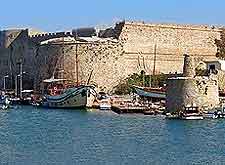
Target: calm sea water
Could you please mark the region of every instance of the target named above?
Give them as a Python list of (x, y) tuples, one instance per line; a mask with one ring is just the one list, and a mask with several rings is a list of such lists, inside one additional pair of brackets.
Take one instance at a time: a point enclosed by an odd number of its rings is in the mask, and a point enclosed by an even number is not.
[(9, 111), (0, 111), (0, 164), (16, 164), (20, 165), (43, 164), (63, 164), (67, 165), (74, 164), (87, 164), (94, 165), (105, 164), (109, 165), (128, 164), (132, 164), (136, 165), (143, 164), (225, 164), (225, 120), (184, 121), (174, 120), (166, 120), (162, 117), (147, 116), (141, 115), (118, 115), (112, 112), (72, 110), (59, 110), (37, 109), (30, 107), (18, 107)]

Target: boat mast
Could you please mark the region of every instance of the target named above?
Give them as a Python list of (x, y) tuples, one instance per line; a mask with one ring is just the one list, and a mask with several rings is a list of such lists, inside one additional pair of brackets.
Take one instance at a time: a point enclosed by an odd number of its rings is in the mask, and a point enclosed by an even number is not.
[(86, 85), (89, 85), (91, 78), (91, 77), (93, 73), (93, 69), (94, 70), (93, 68), (90, 74)]
[(153, 72), (153, 76), (155, 76), (156, 64), (156, 52), (157, 44), (155, 44), (154, 47), (154, 63)]
[(64, 74), (65, 60), (65, 53), (64, 55), (65, 51), (64, 40), (64, 36), (62, 39), (63, 39), (62, 48), (62, 56), (63, 54), (62, 62), (62, 66), (61, 73), (62, 71), (61, 75), (61, 78), (64, 79)]
[(76, 79), (77, 83), (76, 81), (78, 87), (79, 80), (78, 73), (78, 52), (77, 54), (78, 48), (78, 43), (76, 43)]
[[(151, 81), (155, 79), (156, 65), (156, 56), (157, 52), (156, 54), (157, 44), (155, 44), (154, 47), (154, 59), (153, 72), (153, 78), (152, 76), (153, 79)], [(151, 88), (151, 83), (150, 86)]]

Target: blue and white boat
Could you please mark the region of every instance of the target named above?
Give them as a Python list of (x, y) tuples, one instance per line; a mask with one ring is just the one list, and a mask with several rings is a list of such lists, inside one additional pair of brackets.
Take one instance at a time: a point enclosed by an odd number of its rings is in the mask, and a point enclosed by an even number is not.
[[(51, 94), (46, 94), (44, 97), (42, 104), (43, 107), (52, 108), (76, 108), (87, 107), (91, 107), (97, 94), (96, 93), (93, 86), (84, 85), (80, 85), (78, 86), (74, 86), (66, 88), (61, 89), (57, 89), (55, 86), (56, 89), (49, 89), (51, 90)], [(59, 82), (64, 80), (61, 79), (48, 79), (46, 80), (43, 81), (49, 83), (54, 83)]]
[(133, 85), (134, 88), (136, 93), (140, 96), (143, 97), (155, 98), (160, 99), (165, 99), (166, 97), (165, 90), (163, 88), (159, 88), (143, 87)]
[(53, 108), (78, 108), (91, 107), (93, 102), (94, 102), (95, 96), (95, 91), (92, 86), (82, 86), (81, 84), (81, 86), (70, 88), (64, 89), (61, 94), (53, 96), (49, 95), (46, 95), (44, 101), (43, 100), (43, 105), (44, 107)]
[(204, 112), (203, 115), (204, 118), (217, 119), (219, 115), (218, 116), (217, 112), (209, 111), (208, 112)]

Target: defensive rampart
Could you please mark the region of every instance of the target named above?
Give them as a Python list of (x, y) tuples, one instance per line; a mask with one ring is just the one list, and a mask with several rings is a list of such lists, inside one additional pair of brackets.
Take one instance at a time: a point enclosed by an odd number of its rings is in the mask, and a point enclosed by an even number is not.
[(130, 62), (129, 70), (136, 71), (136, 65), (138, 60), (142, 59), (145, 63), (145, 68), (148, 68), (146, 73), (152, 73), (155, 64), (156, 72), (161, 72), (165, 73), (174, 72), (182, 72), (183, 60), (183, 54), (187, 53), (188, 54), (199, 58), (199, 60), (210, 60), (215, 59), (215, 55), (217, 50), (215, 43), (215, 39), (219, 39), (221, 30), (219, 28), (206, 26), (185, 25), (163, 24), (152, 24), (129, 22), (125, 22), (119, 37), (120, 41), (124, 43), (124, 48), (126, 59)]
[[(185, 25), (163, 24), (153, 24), (130, 22), (125, 22), (117, 23), (114, 28), (110, 28), (99, 32), (95, 37), (91, 38), (95, 34), (95, 30), (91, 28), (68, 32), (63, 32), (42, 34), (31, 36), (15, 36), (19, 42), (15, 42), (11, 44), (10, 37), (5, 37), (2, 35), (1, 44), (4, 45), (12, 45), (7, 52), (8, 56), (12, 56), (12, 58), (17, 59), (22, 55), (26, 58), (24, 65), (28, 61), (32, 60), (36, 65), (30, 65), (27, 68), (35, 67), (35, 78), (42, 77), (34, 83), (38, 86), (43, 78), (49, 78), (53, 73), (55, 66), (51, 65), (59, 65), (58, 70), (64, 70), (66, 77), (74, 80), (76, 78), (74, 68), (75, 49), (76, 42), (69, 44), (60, 43), (41, 45), (40, 42), (56, 38), (73, 37), (79, 40), (79, 31), (83, 35), (82, 39), (84, 43), (78, 46), (79, 65), (80, 65), (79, 75), (81, 81), (85, 81), (93, 70), (92, 80), (101, 88), (110, 90), (122, 80), (134, 73), (140, 73), (143, 69), (147, 74), (160, 73), (169, 73), (182, 72), (183, 62), (183, 54), (188, 54), (195, 57), (196, 62), (203, 60), (216, 60), (215, 57), (217, 50), (215, 43), (215, 39), (220, 39), (221, 28), (205, 26)], [(65, 57), (64, 62), (60, 61), (56, 64), (53, 59), (59, 57)], [(34, 72), (34, 69), (30, 69), (29, 73)], [(42, 75), (47, 72), (49, 75)], [(12, 52), (16, 52), (14, 57)], [(102, 43), (99, 39), (104, 40)], [(85, 36), (88, 39), (85, 41)], [(21, 42), (25, 40), (27, 42)]]

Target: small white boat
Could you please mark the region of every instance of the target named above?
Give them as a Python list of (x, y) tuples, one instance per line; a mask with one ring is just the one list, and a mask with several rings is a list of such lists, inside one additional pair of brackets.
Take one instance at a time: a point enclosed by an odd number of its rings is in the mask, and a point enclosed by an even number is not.
[(184, 111), (183, 111), (179, 114), (180, 118), (180, 119), (185, 120), (202, 120), (204, 119), (202, 114), (200, 113), (199, 108), (200, 107), (194, 106), (186, 106), (188, 107), (184, 107)]
[(165, 119), (180, 119), (180, 117), (176, 114), (166, 113), (166, 115)]
[(187, 120), (202, 120), (205, 118), (200, 114), (189, 114), (187, 115), (188, 114), (181, 116), (180, 119)]
[(110, 104), (108, 99), (103, 99), (105, 100), (101, 100), (101, 102), (99, 104), (100, 110), (110, 110), (111, 108), (111, 104)]

